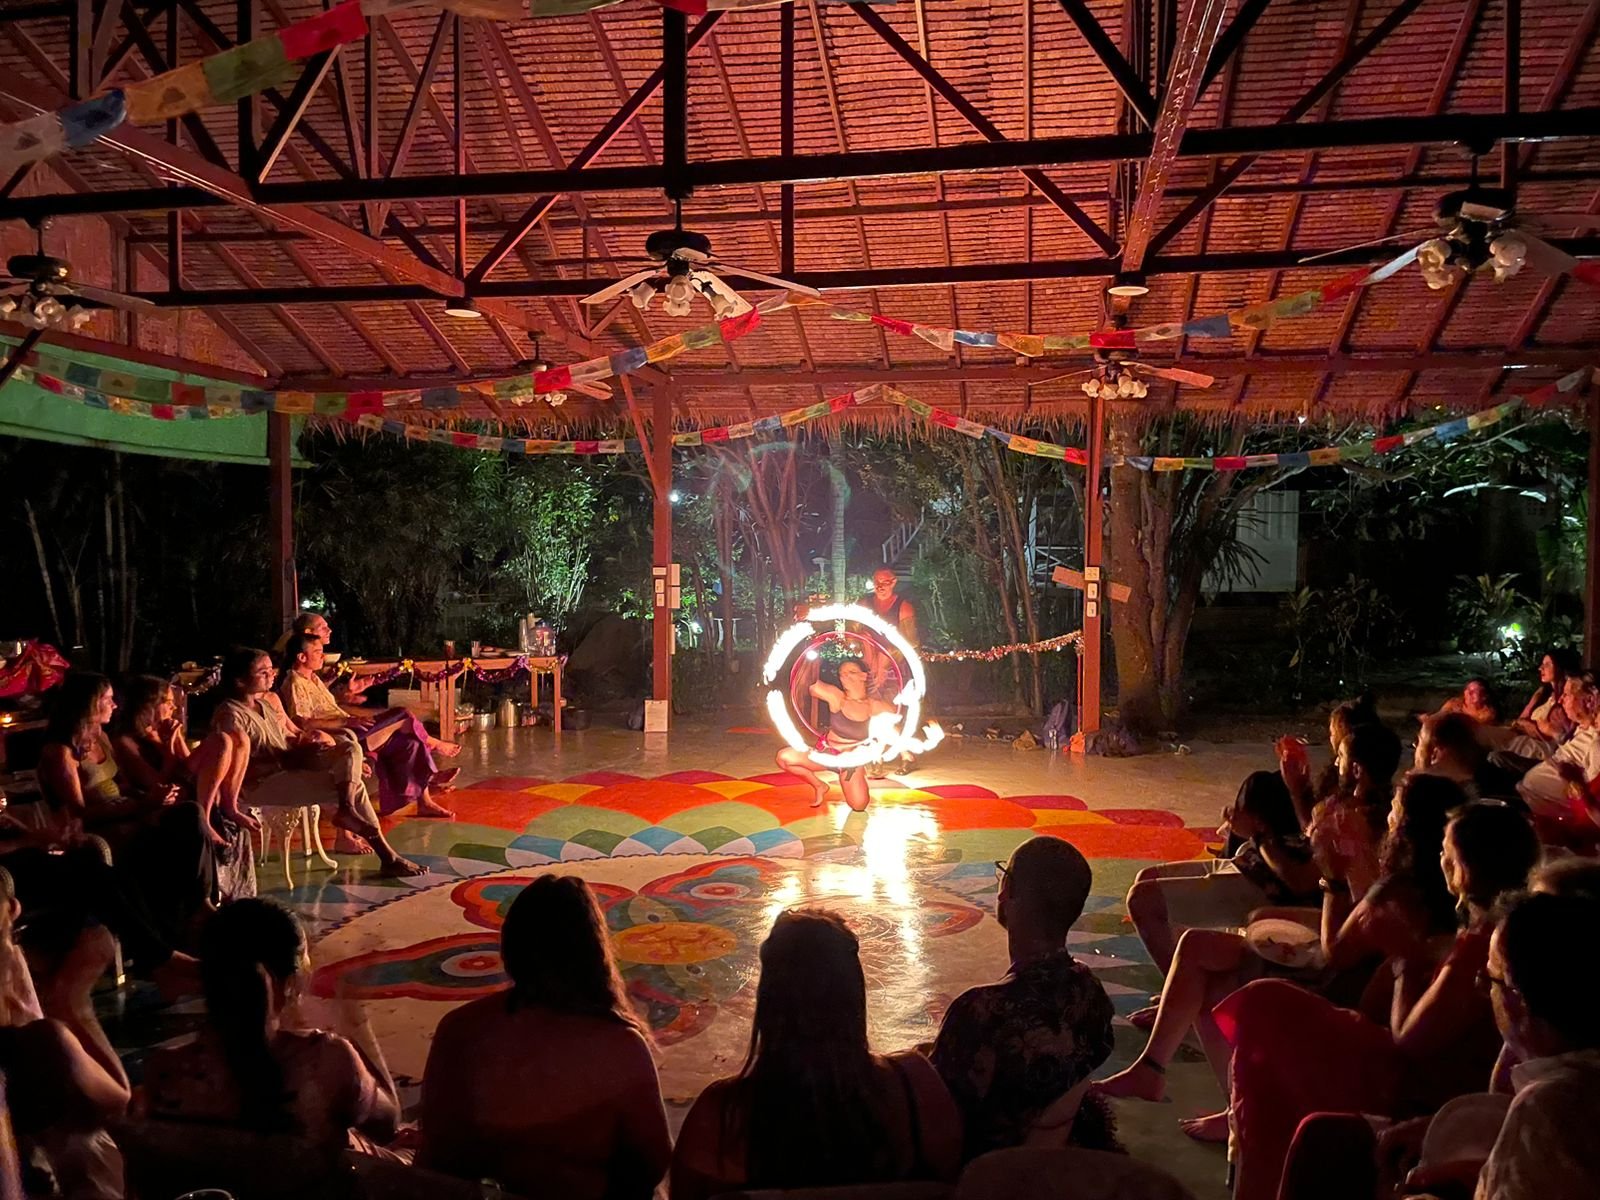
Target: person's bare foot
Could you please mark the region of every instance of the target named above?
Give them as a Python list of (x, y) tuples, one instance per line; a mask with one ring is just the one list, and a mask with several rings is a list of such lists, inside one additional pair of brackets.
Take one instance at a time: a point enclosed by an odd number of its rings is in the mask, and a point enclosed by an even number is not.
[(414, 877), (427, 873), (427, 868), (413, 862), (399, 855), (395, 855), (381, 865), (379, 875), (386, 878)]
[(1155, 1102), (1163, 1099), (1165, 1094), (1165, 1072), (1154, 1064), (1140, 1058), (1126, 1069), (1091, 1085), (1091, 1091), (1111, 1098), (1132, 1098)]
[(350, 834), (358, 838), (369, 839), (377, 837), (380, 831), (376, 825), (358, 814), (350, 808), (342, 806), (336, 810), (330, 819), (336, 829)]
[(224, 806), (223, 811), (224, 816), (252, 833), (261, 833), (261, 824), (259, 820), (247, 813), (242, 808)]
[(431, 779), (429, 785), (430, 790), (448, 791), (453, 789), (455, 780), (461, 772), (461, 767), (451, 767), (436, 772)]
[(452, 819), (456, 816), (453, 811), (442, 807), (425, 794), (416, 803), (415, 815), (420, 818), (435, 819)]
[(1130, 1024), (1136, 1028), (1145, 1031), (1150, 1030), (1154, 1025), (1159, 1012), (1159, 1005), (1151, 1004), (1135, 1011), (1129, 1015), (1128, 1019)]
[(370, 843), (364, 839), (341, 829), (337, 834), (333, 850), (334, 854), (342, 854), (363, 856), (373, 852)]
[(813, 784), (813, 788), (815, 795), (810, 807), (815, 808), (820, 808), (823, 804), (826, 798), (828, 789), (825, 784), (819, 782)]
[(430, 739), (430, 748), (435, 757), (452, 758), (457, 757), (462, 751), (461, 745), (454, 743)]
[(1180, 1130), (1188, 1136), (1203, 1143), (1227, 1143), (1230, 1133), (1229, 1112), (1224, 1111), (1199, 1117), (1182, 1119), (1179, 1123)]

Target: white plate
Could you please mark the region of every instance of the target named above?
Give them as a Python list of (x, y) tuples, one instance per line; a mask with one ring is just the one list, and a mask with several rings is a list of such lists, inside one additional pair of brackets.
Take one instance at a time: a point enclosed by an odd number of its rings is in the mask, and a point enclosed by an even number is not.
[(1279, 966), (1292, 969), (1306, 969), (1320, 966), (1323, 959), (1319, 933), (1297, 922), (1276, 917), (1253, 922), (1245, 931), (1245, 940), (1252, 950), (1265, 960)]

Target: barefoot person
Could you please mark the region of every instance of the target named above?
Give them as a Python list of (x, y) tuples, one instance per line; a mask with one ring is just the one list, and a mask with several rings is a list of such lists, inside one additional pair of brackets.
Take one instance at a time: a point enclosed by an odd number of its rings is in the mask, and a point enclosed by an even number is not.
[(284, 653), (284, 669), (276, 689), (287, 713), (303, 729), (350, 732), (373, 762), (379, 797), (378, 811), (386, 816), (414, 802), (418, 817), (450, 819), (454, 814), (433, 801), (431, 789), (447, 789), (461, 769), (452, 767), (442, 771), (437, 768), (434, 755), (459, 754), (459, 748), (431, 739), (420, 721), (406, 708), (388, 708), (370, 716), (353, 714), (341, 706), (319, 674), (325, 663), (324, 642), (311, 632), (291, 635)]
[(274, 802), (267, 790), (277, 790), (283, 803), (299, 801), (306, 788), (329, 790), (337, 797), (337, 809), (331, 820), (339, 830), (368, 844), (380, 856), (383, 875), (400, 876), (423, 874), (425, 869), (398, 855), (385, 841), (363, 784), (363, 755), (359, 744), (346, 731), (337, 736), (323, 730), (303, 730), (288, 716), (272, 688), (277, 673), (267, 652), (243, 647), (230, 652), (223, 664), (222, 682), (231, 695), (217, 710), (212, 723), (219, 732), (244, 734), (251, 744), (251, 773), (255, 790), (247, 802), (263, 806)]
[[(869, 722), (874, 715), (896, 712), (894, 705), (868, 696), (868, 672), (858, 659), (845, 659), (838, 667), (838, 687), (820, 680), (809, 687), (810, 695), (828, 706), (831, 716), (829, 728), (819, 748), (825, 753), (841, 754), (857, 746), (869, 738)], [(785, 746), (777, 755), (777, 765), (784, 771), (806, 782), (816, 792), (812, 807), (820, 807), (829, 789), (819, 773), (830, 768), (819, 762), (809, 753)], [(857, 812), (865, 810), (870, 799), (867, 780), (861, 768), (849, 768), (839, 772), (840, 786), (847, 804)]]

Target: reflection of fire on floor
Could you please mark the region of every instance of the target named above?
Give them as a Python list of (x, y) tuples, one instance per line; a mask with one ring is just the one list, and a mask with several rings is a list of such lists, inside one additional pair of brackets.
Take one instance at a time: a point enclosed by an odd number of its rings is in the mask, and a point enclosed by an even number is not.
[[(1062, 794), (1001, 795), (978, 785), (875, 785), (870, 809), (856, 815), (837, 802), (813, 810), (809, 791), (781, 773), (737, 778), (709, 771), (680, 771), (647, 779), (603, 770), (555, 781), (501, 775), (452, 793), (453, 822), (401, 820), (389, 831), (396, 848), (430, 868), (416, 880), (384, 881), (365, 872), (303, 873), (288, 899), (313, 931), (316, 970), (308, 1006), (331, 1017), (344, 999), (359, 1002), (410, 1102), (414, 1100), (432, 1031), (446, 1008), (504, 986), (497, 933), (511, 899), (532, 874), (555, 869), (587, 878), (600, 897), (630, 995), (655, 1032), (662, 1083), (674, 1122), (708, 1081), (738, 1069), (747, 1049), (759, 946), (776, 914), (789, 906), (818, 905), (837, 910), (861, 937), (873, 1046), (886, 1051), (929, 1041), (951, 999), (969, 986), (998, 978), (1007, 968), (1005, 935), (994, 920), (995, 863), (1032, 835), (1058, 836), (1077, 844), (1095, 869), (1093, 894), (1072, 938), (1072, 951), (1095, 970), (1122, 1015), (1145, 1003), (1161, 982), (1123, 914), (1122, 899), (1137, 869), (1154, 862), (1198, 857), (1208, 831), (1189, 829), (1171, 812), (1131, 808), (1090, 810), (1080, 798)], [(1171, 1131), (1176, 1106), (1132, 1105), (1119, 1114), (1128, 1140), (1159, 1154), (1200, 1196), (1211, 1192), (1212, 1155)], [(1215, 1101), (1203, 1067), (1178, 1062), (1172, 1080), (1192, 1113)], [(1144, 1037), (1119, 1019), (1117, 1047), (1107, 1071), (1132, 1059)]]

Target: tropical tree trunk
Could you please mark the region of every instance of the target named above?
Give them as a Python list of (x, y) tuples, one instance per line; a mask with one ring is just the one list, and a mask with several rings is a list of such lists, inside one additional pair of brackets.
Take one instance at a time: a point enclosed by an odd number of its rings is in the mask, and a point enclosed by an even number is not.
[[(1008, 632), (1008, 642), (1021, 641), (1010, 590), (1008, 575), (1002, 553), (997, 551), (987, 528), (980, 500), (981, 493), (974, 463), (975, 454), (968, 448), (963, 446), (962, 463), (966, 494), (966, 505), (973, 524), (975, 550), (988, 567), (999, 593), (1001, 614)], [(1020, 706), (1024, 701), (1022, 674), (1017, 655), (1012, 653), (1009, 657), (1012, 680), (1014, 702)]]
[[(1010, 564), (1014, 585), (1020, 602), (1023, 631), (1028, 642), (1039, 641), (1039, 628), (1028, 556), (1028, 542), (1018, 511), (1016, 494), (997, 446), (991, 440), (988, 444), (989, 455), (987, 465), (992, 492), (999, 515), (1001, 541)], [(1037, 654), (1030, 654), (1028, 658), (1030, 710), (1036, 715), (1042, 714), (1043, 700), (1042, 665)]]

